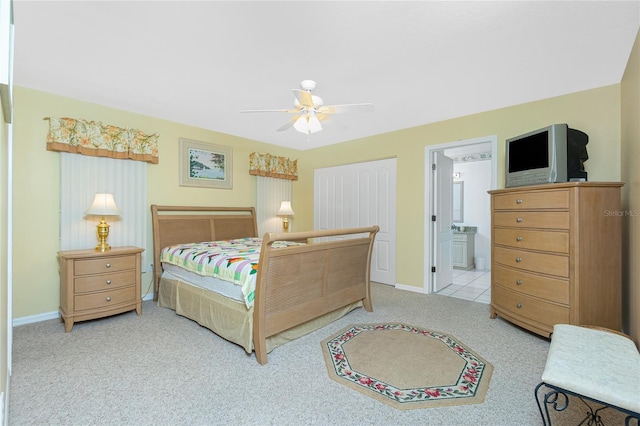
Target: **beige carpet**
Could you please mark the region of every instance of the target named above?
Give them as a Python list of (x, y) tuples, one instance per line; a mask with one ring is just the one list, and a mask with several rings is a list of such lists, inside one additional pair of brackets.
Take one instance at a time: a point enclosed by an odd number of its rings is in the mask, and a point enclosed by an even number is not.
[(392, 323), (394, 324), (374, 324), (352, 325), (323, 341), (322, 345), (329, 376), (337, 382), (399, 409), (412, 409), (483, 403), (488, 388), (493, 366), (454, 337), (446, 334), (409, 325)]

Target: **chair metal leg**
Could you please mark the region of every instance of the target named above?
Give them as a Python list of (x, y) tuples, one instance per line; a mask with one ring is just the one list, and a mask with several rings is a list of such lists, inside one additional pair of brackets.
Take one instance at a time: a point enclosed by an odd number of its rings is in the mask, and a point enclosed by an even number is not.
[[(598, 426), (604, 426), (599, 412), (608, 408), (612, 408), (628, 415), (625, 419), (625, 426), (640, 426), (640, 413), (632, 412), (591, 398), (585, 397), (576, 393), (541, 382), (536, 387), (534, 393), (541, 417), (543, 422), (543, 426), (552, 426), (549, 408), (551, 405), (556, 412), (560, 412), (566, 410), (569, 405), (569, 395), (576, 397), (582, 401), (588, 409), (585, 418), (577, 425)], [(585, 399), (604, 406), (594, 410)], [(543, 386), (549, 390), (541, 395), (540, 391), (544, 392)], [(631, 423), (634, 419), (636, 423)]]

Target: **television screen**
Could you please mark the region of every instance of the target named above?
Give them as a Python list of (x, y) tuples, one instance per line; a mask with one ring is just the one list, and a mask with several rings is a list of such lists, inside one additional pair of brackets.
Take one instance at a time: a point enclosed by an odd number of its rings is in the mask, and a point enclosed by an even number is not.
[(509, 168), (508, 172), (510, 173), (534, 169), (544, 168), (549, 166), (549, 157), (548, 130), (515, 140), (509, 142), (509, 153), (508, 162)]

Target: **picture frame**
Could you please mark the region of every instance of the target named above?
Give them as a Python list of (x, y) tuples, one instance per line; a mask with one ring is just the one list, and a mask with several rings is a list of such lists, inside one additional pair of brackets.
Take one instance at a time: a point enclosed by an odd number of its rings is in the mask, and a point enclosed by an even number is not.
[(233, 167), (232, 148), (227, 146), (181, 138), (179, 140), (180, 160), (180, 186), (198, 187), (224, 189), (232, 189), (233, 185)]

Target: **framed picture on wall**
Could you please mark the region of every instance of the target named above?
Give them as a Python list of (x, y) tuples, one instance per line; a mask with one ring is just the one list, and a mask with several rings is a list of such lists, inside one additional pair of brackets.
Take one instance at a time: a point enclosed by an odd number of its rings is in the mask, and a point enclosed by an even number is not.
[(232, 189), (232, 181), (233, 175), (232, 166), (233, 164), (231, 147), (209, 143), (180, 138), (179, 141), (180, 157), (180, 186), (204, 187), (209, 188), (228, 189)]

